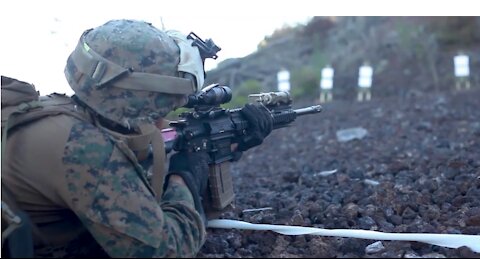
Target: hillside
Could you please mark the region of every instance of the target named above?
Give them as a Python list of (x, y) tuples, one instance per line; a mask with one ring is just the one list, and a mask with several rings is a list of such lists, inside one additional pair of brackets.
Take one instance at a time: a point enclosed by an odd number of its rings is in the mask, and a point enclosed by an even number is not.
[[(307, 95), (318, 96), (318, 82), (320, 71), (326, 64), (330, 64), (335, 68), (334, 89), (334, 98), (346, 100), (352, 99), (356, 90), (359, 66), (365, 61), (369, 62), (374, 70), (372, 92), (373, 96), (381, 97), (392, 96), (402, 97), (420, 92), (450, 90), (454, 81), (453, 56), (462, 51), (470, 56), (470, 71), (480, 71), (480, 60), (477, 55), (480, 51), (480, 17), (333, 17), (315, 17), (307, 24), (299, 27), (278, 29), (260, 43), (257, 51), (243, 58), (227, 60), (219, 64), (217, 68), (207, 72), (207, 83), (219, 83), (238, 88), (248, 80), (258, 81), (264, 90), (277, 90), (276, 74), (282, 67), (291, 71), (292, 85), (292, 93), (303, 87)], [(479, 73), (472, 73), (471, 81), (477, 85), (480, 81)]]

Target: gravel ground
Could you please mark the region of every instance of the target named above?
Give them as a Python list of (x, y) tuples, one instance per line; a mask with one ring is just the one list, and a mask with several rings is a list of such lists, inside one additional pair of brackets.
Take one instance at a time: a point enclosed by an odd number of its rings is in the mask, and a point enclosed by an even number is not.
[[(276, 130), (265, 140), (264, 144), (245, 153), (240, 161), (232, 166), (236, 196), (235, 208), (222, 214), (221, 218), (235, 219), (256, 223), (308, 226), (331, 229), (336, 228), (373, 230), (395, 233), (456, 233), (480, 235), (480, 92), (478, 88), (469, 91), (446, 93), (418, 93), (405, 99), (384, 99), (361, 103), (340, 101), (325, 104), (323, 113), (298, 118), (292, 127)], [(452, 249), (416, 242), (382, 241), (382, 245), (375, 251), (366, 247), (378, 241), (361, 239), (309, 236), (287, 236), (268, 231), (255, 231), (208, 229), (209, 236), (198, 257), (275, 257), (284, 258), (309, 257), (370, 258), (374, 257), (415, 258), (480, 257), (467, 248)], [(341, 141), (336, 137), (339, 131), (359, 127), (366, 135), (350, 141)], [(243, 212), (243, 210), (267, 207), (272, 209), (257, 212)], [(330, 175), (321, 172), (337, 170)]]

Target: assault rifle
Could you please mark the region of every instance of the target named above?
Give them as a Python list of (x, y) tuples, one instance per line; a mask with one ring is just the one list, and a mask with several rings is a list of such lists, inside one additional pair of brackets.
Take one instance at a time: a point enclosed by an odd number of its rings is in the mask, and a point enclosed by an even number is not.
[[(192, 152), (207, 152), (211, 160), (209, 164), (210, 169), (209, 176), (209, 192), (206, 196), (210, 198), (207, 202), (213, 210), (219, 211), (231, 204), (234, 198), (233, 185), (229, 163), (236, 160), (236, 152), (231, 150), (231, 145), (238, 143), (243, 139), (249, 139), (249, 126), (247, 121), (241, 114), (241, 108), (231, 109), (221, 108), (221, 104), (228, 103), (233, 96), (230, 87), (213, 84), (203, 89), (197, 94), (188, 96), (188, 102), (184, 107), (194, 109), (180, 114), (181, 119), (170, 123), (171, 128), (162, 130), (167, 154), (172, 150)], [(318, 113), (322, 111), (322, 107), (317, 105), (299, 109), (292, 109), (292, 100), (288, 92), (269, 92), (249, 95), (249, 101), (263, 104), (270, 111), (273, 119), (273, 129), (279, 129), (287, 126), (299, 116)]]

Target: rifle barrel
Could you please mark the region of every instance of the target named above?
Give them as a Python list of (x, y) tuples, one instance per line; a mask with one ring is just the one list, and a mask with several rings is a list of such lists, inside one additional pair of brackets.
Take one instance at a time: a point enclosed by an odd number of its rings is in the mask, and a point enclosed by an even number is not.
[(324, 108), (320, 105), (314, 105), (316, 106), (311, 106), (294, 110), (295, 114), (296, 112), (297, 116), (300, 116), (310, 114), (320, 113), (323, 109)]
[(273, 123), (274, 129), (282, 128), (287, 126), (292, 122), (298, 117), (304, 115), (313, 114), (321, 112), (323, 108), (319, 105), (315, 105), (317, 106), (311, 106), (294, 110), (287, 110), (283, 112), (274, 113), (272, 114), (273, 118)]

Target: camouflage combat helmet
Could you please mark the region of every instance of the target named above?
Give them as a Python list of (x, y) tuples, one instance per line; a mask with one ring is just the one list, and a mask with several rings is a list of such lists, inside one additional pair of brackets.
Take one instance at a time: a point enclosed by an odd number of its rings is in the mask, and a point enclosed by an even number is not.
[[(76, 96), (83, 102), (101, 116), (129, 128), (135, 129), (139, 124), (146, 122), (150, 123), (165, 115), (175, 108), (183, 105), (187, 95), (197, 91), (199, 82), (203, 83), (203, 65), (200, 63), (202, 72), (195, 75), (179, 71), (178, 66), (183, 56), (181, 49), (174, 39), (166, 33), (143, 21), (127, 20), (112, 20), (99, 27), (87, 30), (83, 33), (76, 48), (69, 57), (65, 69), (65, 75)], [(195, 53), (189, 62), (202, 63), (200, 56)], [(198, 52), (196, 47), (188, 47)]]

